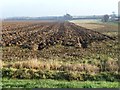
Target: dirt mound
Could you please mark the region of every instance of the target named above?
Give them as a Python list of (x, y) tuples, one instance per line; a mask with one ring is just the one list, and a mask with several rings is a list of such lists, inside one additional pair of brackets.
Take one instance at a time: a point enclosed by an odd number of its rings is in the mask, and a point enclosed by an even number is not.
[[(8, 46), (15, 45), (19, 46), (23, 48), (28, 48), (34, 50), (40, 50), (44, 48), (58, 44), (65, 45), (65, 46), (69, 46), (80, 47), (87, 48), (90, 43), (95, 41), (99, 41), (107, 39), (113, 39), (113, 38), (92, 30), (81, 27), (69, 22), (48, 22), (44, 23), (39, 23), (31, 24), (27, 24), (22, 27), (18, 25), (19, 26), (14, 27), (10, 26), (12, 27), (5, 26), (7, 27), (4, 26), (3, 30), (2, 37), (0, 44), (0, 46)], [(10, 29), (7, 29), (8, 28)]]

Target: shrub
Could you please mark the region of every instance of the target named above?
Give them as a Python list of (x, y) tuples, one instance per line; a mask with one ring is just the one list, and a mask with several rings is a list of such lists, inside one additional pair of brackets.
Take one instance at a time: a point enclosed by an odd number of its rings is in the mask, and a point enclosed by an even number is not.
[(48, 69), (45, 73), (46, 78), (49, 79), (54, 79), (55, 72), (56, 73), (58, 73), (54, 71), (54, 72), (49, 70)]
[(7, 77), (11, 78), (13, 74), (13, 70), (9, 68), (3, 68), (2, 71), (2, 75), (3, 77)]
[(35, 72), (39, 74), (36, 74), (37, 78), (41, 79), (45, 79), (46, 78), (45, 73), (45, 72), (41, 70), (37, 70), (39, 71)]
[(109, 58), (109, 59), (106, 63), (106, 71), (113, 72), (118, 72), (119, 68), (118, 61), (111, 58)]
[(27, 78), (26, 77), (25, 69), (18, 69), (15, 71), (14, 72), (12, 76), (12, 78), (16, 78), (21, 79)]

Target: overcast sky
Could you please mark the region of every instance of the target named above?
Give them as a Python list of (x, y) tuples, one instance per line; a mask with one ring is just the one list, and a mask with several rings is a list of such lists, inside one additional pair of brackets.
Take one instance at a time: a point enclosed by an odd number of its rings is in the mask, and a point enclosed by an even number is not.
[(120, 1), (120, 0), (0, 0), (0, 5), (2, 12), (2, 17), (6, 18), (6, 17), (23, 16), (37, 17), (42, 16), (60, 16), (65, 14), (68, 13), (75, 16), (78, 15), (76, 16), (85, 15), (94, 15), (111, 14), (113, 10), (114, 11), (117, 13), (118, 13), (118, 1)]

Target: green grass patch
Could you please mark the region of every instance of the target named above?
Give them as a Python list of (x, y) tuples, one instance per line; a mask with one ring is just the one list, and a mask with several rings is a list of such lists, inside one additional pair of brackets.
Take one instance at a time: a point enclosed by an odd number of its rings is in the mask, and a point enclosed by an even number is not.
[(114, 22), (110, 21), (108, 22), (103, 22), (103, 24), (113, 25), (114, 26), (118, 26), (119, 23), (118, 22)]
[(46, 79), (42, 80), (44, 79), (37, 80), (33, 79), (34, 80), (24, 80), (20, 79), (22, 80), (14, 79), (9, 79), (9, 80), (4, 78), (2, 81), (3, 85), (3, 88), (119, 88), (118, 82), (114, 82), (98, 81), (85, 81), (83, 82), (73, 81), (57, 80)]

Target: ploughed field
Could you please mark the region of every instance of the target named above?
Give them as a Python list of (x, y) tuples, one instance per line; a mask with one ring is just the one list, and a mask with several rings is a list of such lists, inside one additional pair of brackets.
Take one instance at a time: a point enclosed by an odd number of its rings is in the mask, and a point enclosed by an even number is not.
[[(39, 22), (41, 21), (8, 21), (10, 22), (3, 21), (2, 36), (2, 38), (0, 42), (0, 47), (2, 47), (2, 63), (0, 60), (0, 66), (2, 70), (3, 82), (3, 87), (26, 87), (30, 85), (33, 87), (32, 84), (28, 83), (29, 81), (26, 80), (25, 83), (20, 83), (23, 82), (16, 79), (31, 79), (29, 80), (35, 79), (34, 85), (35, 83), (37, 87), (41, 87), (37, 80), (36, 79), (44, 79), (47, 81), (42, 83), (47, 83), (50, 81), (46, 79), (63, 80), (67, 80), (70, 81), (74, 80), (81, 81), (111, 81), (106, 84), (106, 86), (102, 85), (98, 82), (102, 88), (103, 87), (118, 87), (117, 82), (118, 84), (120, 74), (119, 73), (120, 69), (119, 68), (118, 60), (119, 50), (119, 45), (116, 26), (106, 24), (102, 23), (82, 24), (77, 25), (73, 23), (69, 22), (61, 22), (45, 21)], [(66, 81), (67, 85), (62, 87), (79, 87), (76, 85), (80, 85), (80, 83), (72, 84), (68, 86), (69, 82), (68, 84)], [(80, 86), (83, 87), (97, 87), (98, 86), (94, 86), (87, 84), (84, 86)], [(12, 82), (19, 82), (19, 84), (15, 86), (14, 86)], [(95, 27), (90, 25), (96, 25), (96, 28), (92, 30), (89, 27)], [(101, 27), (97, 28), (97, 25), (104, 25), (104, 27), (100, 28)], [(5, 78), (11, 78), (10, 82)], [(58, 84), (50, 87), (57, 87)], [(111, 84), (113, 85), (108, 85), (112, 82), (115, 82)], [(86, 27), (80, 27), (84, 26), (87, 25)], [(89, 29), (87, 29), (88, 26)], [(60, 85), (62, 85), (61, 82)], [(46, 87), (48, 86), (43, 86)]]
[(27, 23), (23, 23), (18, 24), (16, 23), (9, 25), (10, 24), (3, 26), (5, 25), (3, 25), (1, 45), (4, 46), (9, 46), (16, 45), (22, 47), (23, 47), (27, 48), (32, 49), (35, 45), (37, 49), (40, 50), (46, 47), (50, 47), (49, 46), (58, 44), (58, 43), (62, 45), (69, 46), (80, 47), (87, 48), (88, 45), (92, 42), (97, 40), (98, 41), (108, 39), (113, 39), (113, 38), (102, 34), (85, 28), (78, 26), (72, 23), (66, 22), (49, 22), (45, 23), (31, 23), (33, 24)]
[[(89, 46), (94, 44), (94, 42), (99, 42), (107, 40), (115, 40), (115, 38), (99, 33), (99, 32), (84, 28), (80, 26), (75, 25), (74, 23), (66, 22), (50, 22), (52, 21), (44, 22), (33, 22), (35, 21), (29, 22), (14, 22), (10, 21), (12, 22), (3, 22), (2, 37), (1, 41), (0, 42), (0, 46), (3, 47), (3, 60), (13, 60), (18, 59), (16, 60), (24, 59), (28, 59), (28, 57), (32, 58), (36, 57), (41, 58), (47, 58), (46, 56), (39, 53), (43, 51), (44, 54), (48, 51), (45, 51), (45, 53), (43, 49), (49, 50), (48, 52), (50, 51), (49, 48), (53, 47), (58, 46), (60, 52), (54, 52), (57, 54), (57, 53), (60, 54), (62, 51), (64, 55), (67, 49), (71, 50), (71, 51), (67, 51), (69, 52), (73, 51), (77, 53), (74, 55), (81, 56), (85, 56), (82, 54), (83, 51), (84, 53), (85, 48), (88, 48)], [(84, 50), (80, 52), (82, 53), (81, 54), (82, 55), (78, 55), (77, 50), (81, 50), (79, 49)], [(65, 49), (60, 51), (61, 48), (59, 47), (63, 47), (63, 49), (65, 45), (66, 50)], [(75, 49), (73, 50), (72, 51), (69, 47), (73, 47)], [(58, 55), (56, 55), (61, 57), (63, 55)], [(54, 55), (53, 56), (55, 55), (51, 52), (50, 53)], [(50, 50), (52, 51), (54, 50)], [(86, 54), (85, 52), (84, 54)], [(88, 51), (89, 53), (89, 50)]]

